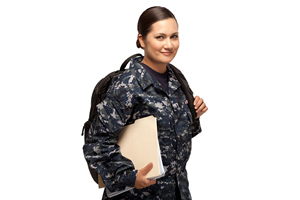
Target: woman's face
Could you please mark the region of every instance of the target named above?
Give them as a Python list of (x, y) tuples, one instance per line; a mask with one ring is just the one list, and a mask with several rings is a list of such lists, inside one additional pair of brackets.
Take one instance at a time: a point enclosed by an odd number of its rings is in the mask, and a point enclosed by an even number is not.
[(141, 45), (144, 49), (145, 55), (144, 59), (146, 64), (151, 65), (156, 65), (157, 67), (161, 65), (165, 65), (171, 62), (177, 53), (179, 46), (179, 39), (178, 26), (176, 20), (172, 18), (167, 18), (169, 19), (162, 20), (152, 24), (151, 30), (144, 39), (140, 34), (139, 38)]

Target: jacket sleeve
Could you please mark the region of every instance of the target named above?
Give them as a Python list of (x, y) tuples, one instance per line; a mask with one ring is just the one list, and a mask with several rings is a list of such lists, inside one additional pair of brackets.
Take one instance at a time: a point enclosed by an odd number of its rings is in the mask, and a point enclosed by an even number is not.
[(98, 117), (95, 118), (89, 131), (87, 138), (86, 143), (83, 147), (85, 158), (89, 165), (100, 174), (107, 189), (111, 192), (122, 190), (127, 186), (133, 187), (135, 184), (137, 170), (135, 170), (132, 161), (122, 156), (120, 152), (120, 147), (117, 145), (118, 137), (124, 126), (131, 116), (132, 108), (133, 107), (131, 101), (132, 97), (132, 93), (125, 88), (121, 88), (117, 85), (112, 85), (106, 94), (106, 96), (102, 102), (97, 105)]

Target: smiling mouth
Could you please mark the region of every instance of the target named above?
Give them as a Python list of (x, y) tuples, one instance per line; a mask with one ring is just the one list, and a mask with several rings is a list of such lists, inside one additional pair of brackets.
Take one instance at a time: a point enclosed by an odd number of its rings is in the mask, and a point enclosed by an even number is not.
[(168, 56), (172, 54), (174, 52), (162, 52), (162, 54)]

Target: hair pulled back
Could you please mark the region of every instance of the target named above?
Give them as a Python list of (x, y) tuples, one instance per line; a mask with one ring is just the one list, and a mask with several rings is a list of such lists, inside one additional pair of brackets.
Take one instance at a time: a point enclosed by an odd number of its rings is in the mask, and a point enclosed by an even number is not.
[[(141, 34), (144, 39), (145, 39), (147, 35), (151, 30), (151, 25), (158, 21), (170, 18), (174, 18), (177, 23), (177, 21), (175, 17), (171, 11), (164, 7), (156, 6), (146, 9), (143, 13), (142, 13), (138, 21), (137, 30), (138, 30), (138, 34)], [(140, 43), (138, 38), (136, 44), (138, 48), (142, 48)]]

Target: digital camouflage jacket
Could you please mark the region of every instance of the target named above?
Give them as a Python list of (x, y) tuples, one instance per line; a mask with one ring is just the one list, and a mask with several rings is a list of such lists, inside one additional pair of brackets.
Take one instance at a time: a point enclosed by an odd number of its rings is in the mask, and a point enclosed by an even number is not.
[(137, 119), (152, 115), (157, 118), (158, 136), (162, 159), (165, 171), (165, 175), (157, 180), (155, 185), (150, 186), (143, 189), (133, 189), (112, 198), (108, 198), (104, 190), (103, 199), (118, 200), (133, 200), (137, 199), (150, 200), (176, 200), (175, 193), (176, 184), (178, 184), (179, 189), (182, 200), (187, 200), (191, 199), (186, 168), (186, 164), (189, 158), (191, 151), (191, 138), (201, 132), (200, 122), (195, 126), (192, 125), (192, 117), (183, 92), (180, 87), (180, 84), (170, 68), (168, 68), (168, 83), (169, 89), (168, 93), (165, 92), (158, 81), (147, 72), (139, 63), (143, 57), (137, 57), (131, 60), (129, 68), (123, 73), (115, 77), (103, 101), (97, 105), (98, 115), (93, 122), (87, 137), (87, 141), (83, 148), (85, 157), (89, 165), (93, 168), (100, 174), (107, 189), (112, 192), (123, 189), (127, 186), (134, 187), (137, 170), (135, 170), (132, 162), (121, 155), (120, 148), (117, 144), (118, 136), (124, 126), (133, 122)]

